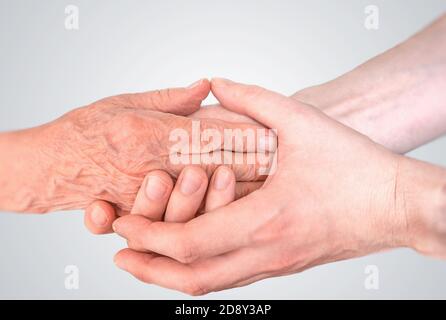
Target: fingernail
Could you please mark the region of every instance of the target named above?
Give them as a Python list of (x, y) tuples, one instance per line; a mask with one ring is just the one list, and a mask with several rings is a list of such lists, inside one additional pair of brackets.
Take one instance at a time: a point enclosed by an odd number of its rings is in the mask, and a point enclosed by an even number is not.
[(202, 183), (202, 176), (193, 170), (187, 170), (187, 168), (181, 180), (180, 191), (185, 195), (191, 195), (197, 191), (200, 187)]
[(216, 175), (214, 179), (214, 186), (216, 190), (223, 190), (227, 188), (231, 180), (231, 173), (228, 168), (224, 167), (219, 167), (221, 168), (217, 169)]
[(115, 233), (118, 233), (119, 231), (119, 223), (118, 221), (120, 220), (116, 220), (112, 225), (112, 228)]
[(200, 85), (203, 81), (203, 79), (199, 80), (188, 86), (188, 89), (192, 89)]
[(94, 208), (91, 214), (91, 216), (92, 222), (97, 226), (98, 226), (102, 227), (106, 225), (108, 221), (107, 215), (100, 209), (98, 208)]
[(156, 176), (149, 176), (146, 185), (146, 196), (150, 199), (155, 201), (163, 199), (166, 194), (168, 187), (164, 182), (163, 180)]

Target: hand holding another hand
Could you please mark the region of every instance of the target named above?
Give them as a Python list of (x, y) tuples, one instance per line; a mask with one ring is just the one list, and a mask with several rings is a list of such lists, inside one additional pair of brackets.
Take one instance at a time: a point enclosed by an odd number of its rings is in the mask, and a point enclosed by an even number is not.
[[(156, 222), (139, 215), (129, 215), (118, 219), (114, 224), (114, 230), (137, 249), (124, 249), (115, 256), (116, 264), (144, 281), (179, 290), (194, 295), (244, 285), (269, 277), (295, 273), (320, 264), (355, 257), (390, 248), (409, 247), (430, 255), (444, 256), (444, 229), (438, 228), (439, 222), (444, 221), (444, 209), (446, 201), (445, 174), (442, 169), (391, 153), (364, 136), (338, 123), (312, 107), (259, 87), (242, 85), (215, 78), (212, 82), (212, 91), (224, 108), (249, 116), (268, 127), (278, 130), (277, 170), (260, 189), (228, 205), (212, 209), (188, 222)], [(436, 195), (436, 201), (431, 202), (432, 195)]]

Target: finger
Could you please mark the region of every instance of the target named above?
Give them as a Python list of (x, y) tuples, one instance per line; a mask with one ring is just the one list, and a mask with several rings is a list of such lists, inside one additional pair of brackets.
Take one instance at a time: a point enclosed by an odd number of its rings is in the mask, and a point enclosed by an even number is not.
[(302, 109), (307, 109), (306, 106), (277, 93), (267, 90), (257, 86), (240, 84), (225, 79), (217, 78), (213, 78), (211, 84), (211, 88), (214, 95), (222, 105), (232, 111), (248, 116), (270, 128), (282, 128), (292, 124), (292, 119), (288, 119), (288, 121), (284, 121), (284, 115), (291, 115)]
[(120, 95), (116, 97), (128, 102), (132, 106), (138, 108), (143, 108), (181, 115), (188, 115), (198, 110), (202, 102), (208, 95), (210, 91), (210, 82), (206, 79), (201, 79), (190, 86), (186, 88), (173, 88), (146, 92)]
[[(84, 219), (84, 223), (87, 228), (91, 233), (96, 234), (104, 234), (113, 233), (112, 224), (119, 216), (123, 216), (130, 213), (118, 210), (111, 204), (107, 202), (98, 200), (89, 205), (85, 211)], [(241, 198), (260, 188), (263, 184), (263, 182), (237, 182), (235, 189), (235, 199)], [(95, 214), (100, 215), (102, 214), (106, 216), (107, 221), (104, 225), (101, 221), (103, 221), (103, 218), (94, 216)], [(199, 206), (204, 208), (205, 202), (205, 201)], [(160, 216), (162, 217), (162, 213)]]
[(169, 133), (170, 151), (185, 154), (196, 154), (224, 150), (236, 152), (266, 152), (275, 152), (277, 145), (277, 138), (275, 132), (253, 123), (239, 123), (210, 118), (186, 118), (176, 117), (180, 125), (171, 129)]
[(112, 225), (117, 218), (114, 207), (106, 201), (97, 200), (90, 204), (85, 211), (84, 219), (84, 223), (87, 228), (91, 233), (96, 234), (105, 234), (113, 232)]
[(266, 151), (271, 152), (275, 152), (277, 145), (277, 138), (275, 132), (253, 123), (237, 123), (216, 119), (203, 118), (192, 120), (195, 123), (199, 123), (201, 128), (200, 135), (202, 153), (218, 150), (224, 150), (236, 152), (262, 152)]
[[(231, 201), (237, 200), (246, 196), (262, 187), (264, 184), (263, 180), (258, 182), (236, 182), (235, 185), (235, 195), (233, 200), (226, 203), (228, 203), (233, 202)], [(210, 210), (205, 210), (207, 200), (205, 199), (204, 199), (199, 208), (197, 215), (201, 215)], [(209, 189), (209, 185), (208, 188)], [(209, 194), (209, 190), (208, 191)]]
[[(257, 181), (255, 182), (236, 182), (235, 185), (235, 195), (233, 200), (227, 202), (229, 203), (235, 200), (241, 199), (242, 198), (259, 189), (264, 185), (264, 181)], [(210, 211), (205, 209), (207, 199), (203, 199), (198, 211), (197, 216), (203, 214), (207, 211)], [(208, 188), (209, 190), (209, 185)]]
[(248, 248), (243, 250), (236, 251), (223, 255), (199, 261), (189, 265), (180, 263), (170, 258), (157, 255), (137, 252), (130, 249), (125, 249), (119, 252), (115, 256), (115, 262), (118, 267), (130, 273), (140, 280), (146, 283), (158, 285), (163, 287), (180, 291), (192, 295), (203, 295), (208, 293), (238, 286), (241, 283), (246, 283), (250, 280), (252, 281), (267, 277), (269, 270), (273, 267), (267, 257), (260, 250)]
[(189, 115), (190, 118), (197, 119), (216, 119), (229, 122), (236, 123), (243, 123), (256, 125), (260, 127), (264, 127), (261, 124), (249, 117), (229, 110), (219, 105), (208, 105), (200, 108), (195, 112)]
[(204, 169), (209, 177), (213, 174), (218, 167), (222, 165), (229, 167), (234, 173), (237, 181), (263, 181), (270, 172), (275, 160), (274, 153), (266, 152), (246, 153), (226, 151), (214, 151), (214, 152), (199, 154), (185, 154), (171, 153), (166, 161), (166, 166), (164, 170), (171, 172), (174, 176), (178, 176), (183, 168), (188, 165), (198, 165)]
[(173, 188), (173, 182), (171, 177), (166, 172), (159, 170), (154, 170), (147, 174), (140, 189), (139, 190), (130, 214), (137, 214), (142, 215), (155, 221), (162, 219), (169, 200), (169, 197)]
[[(251, 118), (244, 115), (233, 112), (218, 105), (212, 105), (208, 106), (202, 107), (188, 117), (190, 118), (200, 120), (206, 120), (213, 119), (221, 122), (219, 127), (225, 127), (224, 130), (232, 130), (223, 137), (227, 139), (223, 143), (221, 150), (225, 150), (241, 152), (248, 152), (265, 151), (274, 152), (277, 146), (277, 138), (274, 132), (266, 130), (264, 132), (265, 127)], [(214, 123), (214, 128), (218, 128), (218, 124)], [(254, 131), (251, 137), (249, 131), (251, 130)], [(232, 145), (236, 148), (227, 147)], [(243, 143), (244, 147), (239, 147)], [(256, 144), (252, 143), (255, 139)], [(208, 125), (205, 121), (205, 126)], [(262, 139), (267, 141), (260, 140)]]
[(114, 222), (113, 227), (116, 233), (138, 246), (184, 263), (189, 263), (204, 258), (221, 254), (251, 245), (254, 240), (253, 235), (254, 231), (263, 228), (262, 222), (278, 210), (266, 201), (261, 189), (250, 195), (221, 208), (202, 215), (186, 223), (153, 222), (140, 216), (131, 215), (120, 218)]
[(235, 188), (236, 182), (234, 172), (228, 168), (224, 166), (220, 166), (214, 173), (208, 187), (208, 191), (206, 197), (205, 211), (208, 212), (231, 203), (235, 198)]
[(205, 196), (208, 184), (208, 178), (205, 171), (201, 168), (197, 166), (187, 166), (182, 171), (172, 192), (168, 203), (164, 220), (167, 222), (186, 222), (194, 218)]

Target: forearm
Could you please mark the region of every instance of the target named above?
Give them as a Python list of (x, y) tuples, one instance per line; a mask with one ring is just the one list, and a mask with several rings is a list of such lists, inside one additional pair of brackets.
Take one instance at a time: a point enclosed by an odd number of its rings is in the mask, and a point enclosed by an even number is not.
[(73, 189), (74, 184), (67, 180), (74, 181), (75, 174), (69, 173), (76, 168), (67, 162), (60, 155), (67, 156), (66, 149), (62, 145), (67, 142), (63, 137), (55, 138), (56, 134), (50, 124), (40, 127), (12, 132), (0, 133), (0, 188), (0, 211), (39, 213), (67, 209), (83, 208), (91, 201), (86, 197), (88, 193), (86, 188), (80, 193), (82, 185), (78, 183), (79, 192)]
[(0, 134), (0, 151), (2, 156), (0, 158), (0, 210), (21, 212), (31, 210), (35, 207), (37, 202), (42, 202), (42, 190), (39, 190), (38, 185), (43, 186), (47, 178), (41, 168), (42, 163), (41, 158), (41, 154), (38, 145), (38, 136), (35, 129), (3, 133)]
[(394, 151), (403, 153), (415, 148), (445, 133), (446, 129), (446, 15), (427, 28), (400, 45), (374, 58), (341, 77), (327, 83), (300, 91), (294, 95), (295, 99), (314, 105), (339, 121), (368, 136), (377, 142)]

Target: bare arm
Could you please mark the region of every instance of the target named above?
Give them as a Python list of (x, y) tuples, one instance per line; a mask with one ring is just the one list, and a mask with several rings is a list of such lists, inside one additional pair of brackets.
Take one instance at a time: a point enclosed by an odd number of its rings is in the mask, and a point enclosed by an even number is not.
[(324, 84), (297, 92), (294, 97), (299, 100), (317, 107), (333, 118), (358, 131), (368, 136), (377, 142), (396, 152), (405, 153), (421, 145), (446, 133), (446, 14), (428, 27), (401, 44), (366, 62), (345, 75)]

